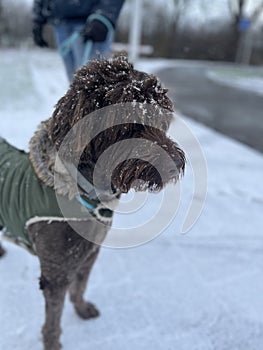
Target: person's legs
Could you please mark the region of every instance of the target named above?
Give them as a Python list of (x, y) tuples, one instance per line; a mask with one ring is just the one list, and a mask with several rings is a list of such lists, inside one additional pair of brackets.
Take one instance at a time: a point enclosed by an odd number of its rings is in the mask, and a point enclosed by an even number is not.
[[(72, 34), (74, 30), (73, 30), (71, 25), (63, 22), (64, 23), (54, 24), (54, 28), (56, 39), (58, 50), (59, 52), (61, 47), (61, 46)], [(70, 50), (64, 55), (60, 57), (62, 58), (64, 64), (69, 81), (71, 81), (73, 75), (75, 71), (75, 63), (74, 56), (72, 50)]]
[[(76, 70), (91, 59), (99, 59), (103, 57), (108, 57), (110, 54), (110, 47), (113, 40), (113, 33), (109, 33), (106, 41), (99, 43), (92, 43), (90, 51), (88, 57), (85, 58), (85, 50), (86, 46), (82, 40), (81, 36), (77, 37), (72, 43), (71, 48), (66, 54), (62, 56), (67, 73), (69, 81), (71, 81), (72, 77)], [(83, 27), (85, 23), (81, 21), (75, 22), (76, 21), (72, 22), (56, 24), (55, 23), (54, 27), (56, 35), (58, 50), (60, 50), (61, 45), (67, 41), (71, 35), (75, 32), (79, 32)]]
[[(83, 60), (85, 48), (85, 45), (83, 41), (81, 36), (79, 36), (74, 42), (72, 46), (72, 52), (74, 59), (74, 72), (84, 64)], [(86, 22), (77, 22), (79, 23), (74, 23), (74, 31), (80, 32), (80, 31), (83, 27), (85, 23)]]

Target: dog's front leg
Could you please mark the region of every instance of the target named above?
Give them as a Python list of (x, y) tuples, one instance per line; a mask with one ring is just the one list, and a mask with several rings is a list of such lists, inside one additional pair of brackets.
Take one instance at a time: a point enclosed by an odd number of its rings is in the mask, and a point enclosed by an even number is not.
[(54, 285), (52, 281), (48, 281), (45, 276), (41, 276), (40, 282), (40, 286), (43, 292), (45, 299), (45, 311), (46, 315), (45, 322), (42, 329), (44, 348), (46, 350), (57, 350), (61, 349), (61, 345), (59, 341), (61, 330), (60, 324), (64, 303), (65, 296), (68, 286), (69, 285), (65, 285), (59, 286), (55, 284)]
[(39, 259), (41, 268), (40, 287), (43, 293), (45, 300), (45, 321), (42, 330), (44, 349), (47, 350), (57, 350), (61, 349), (61, 345), (59, 341), (61, 330), (60, 324), (66, 292), (70, 283), (70, 275), (74, 276), (70, 266), (69, 248), (67, 242), (67, 238), (70, 233), (70, 229), (66, 223), (58, 223), (38, 222), (29, 226), (28, 229), (29, 237), (33, 244), (34, 249)]
[(28, 228), (29, 237), (33, 245), (35, 251), (40, 261), (41, 271), (40, 286), (44, 294), (46, 306), (46, 319), (42, 330), (44, 346), (45, 350), (57, 350), (61, 348), (59, 341), (59, 337), (61, 332), (60, 323), (64, 302), (66, 292), (69, 286), (74, 279), (76, 273), (83, 264), (89, 255), (93, 252), (93, 244), (89, 242), (75, 232), (66, 222), (52, 221), (51, 223), (47, 222), (37, 222), (29, 225)]
[(91, 256), (90, 255), (77, 272), (75, 277), (69, 288), (70, 295), (70, 299), (74, 306), (77, 313), (81, 318), (86, 319), (93, 318), (99, 316), (99, 312), (95, 306), (91, 303), (84, 300), (83, 296), (85, 291), (88, 279), (93, 265), (98, 255), (99, 251), (99, 247), (96, 247), (95, 250)]

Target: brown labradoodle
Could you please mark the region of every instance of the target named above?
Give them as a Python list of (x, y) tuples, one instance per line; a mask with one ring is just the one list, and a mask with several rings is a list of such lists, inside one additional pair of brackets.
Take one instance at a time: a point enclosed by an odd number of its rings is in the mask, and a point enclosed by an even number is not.
[[(166, 91), (154, 76), (135, 70), (125, 57), (121, 55), (110, 60), (92, 61), (80, 69), (75, 75), (69, 90), (58, 102), (51, 118), (42, 123), (31, 140), (29, 154), (18, 150), (0, 138), (0, 224), (6, 237), (25, 247), (39, 258), (41, 269), (40, 286), (45, 298), (46, 316), (42, 331), (45, 350), (57, 350), (61, 348), (59, 340), (61, 332), (60, 323), (65, 296), (67, 291), (78, 315), (84, 319), (98, 316), (99, 312), (93, 304), (84, 300), (83, 296), (92, 266), (98, 255), (100, 247), (111, 225), (114, 207), (122, 193), (126, 193), (132, 188), (138, 191), (160, 191), (168, 182), (176, 182), (184, 170), (185, 162), (184, 153), (173, 140), (165, 135), (173, 117), (173, 107)], [(111, 148), (111, 156), (102, 156)], [(1, 247), (0, 254), (5, 253)]]

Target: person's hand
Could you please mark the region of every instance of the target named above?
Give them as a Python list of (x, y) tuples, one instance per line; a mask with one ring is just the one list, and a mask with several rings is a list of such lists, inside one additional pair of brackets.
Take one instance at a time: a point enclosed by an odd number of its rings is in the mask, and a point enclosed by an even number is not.
[(35, 23), (34, 22), (32, 31), (33, 35), (33, 39), (36, 45), (40, 47), (48, 47), (48, 43), (44, 40), (43, 35), (43, 24), (37, 23)]
[(80, 33), (82, 37), (84, 42), (91, 40), (94, 42), (101, 42), (105, 41), (107, 37), (108, 31), (107, 27), (100, 21), (96, 19), (95, 19), (90, 22), (87, 23), (81, 31)]

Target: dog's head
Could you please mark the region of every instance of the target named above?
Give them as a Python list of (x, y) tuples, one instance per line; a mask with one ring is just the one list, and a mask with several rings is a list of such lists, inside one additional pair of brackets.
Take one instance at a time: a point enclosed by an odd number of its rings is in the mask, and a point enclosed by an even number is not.
[[(185, 157), (183, 152), (174, 141), (165, 135), (173, 118), (173, 105), (167, 94), (167, 90), (163, 88), (155, 76), (135, 70), (125, 56), (118, 56), (110, 60), (96, 60), (92, 61), (78, 70), (68, 91), (57, 103), (49, 125), (49, 134), (53, 143), (63, 160), (77, 164), (79, 171), (93, 184), (95, 173), (97, 186), (105, 189), (107, 180), (110, 180), (110, 188), (126, 194), (130, 189), (159, 191), (166, 183), (177, 180), (179, 175), (183, 173), (185, 164)], [(75, 136), (68, 139), (66, 150), (61, 150), (65, 138), (73, 127)]]

